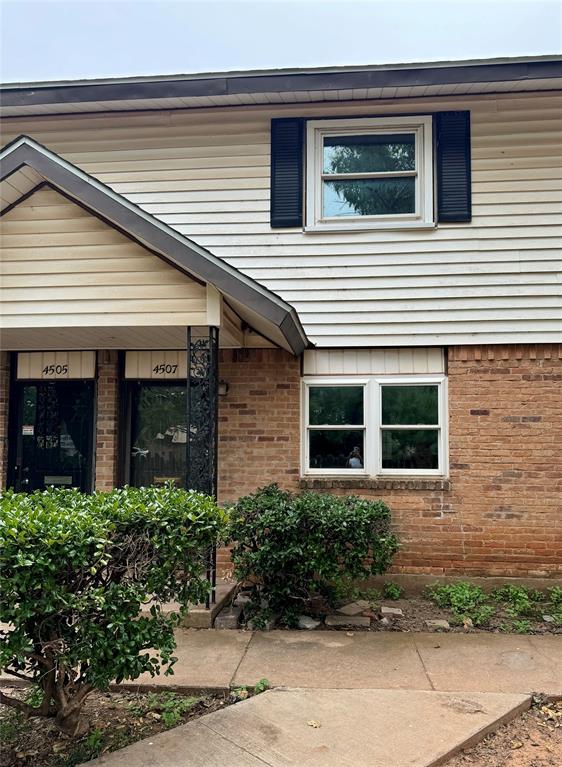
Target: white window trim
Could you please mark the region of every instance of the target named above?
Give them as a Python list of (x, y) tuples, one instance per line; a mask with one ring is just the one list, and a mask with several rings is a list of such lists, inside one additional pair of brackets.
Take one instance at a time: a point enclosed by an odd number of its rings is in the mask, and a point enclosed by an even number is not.
[[(434, 227), (433, 139), (432, 132), (433, 121), (431, 116), (407, 116), (403, 117), (358, 118), (325, 120), (308, 120), (307, 125), (306, 176), (306, 220), (305, 231), (310, 232), (369, 230), (375, 229), (430, 228)], [(323, 140), (325, 136), (382, 133), (388, 133), (390, 128), (393, 132), (415, 133), (416, 181), (416, 212), (412, 214), (396, 214), (392, 216), (367, 216), (322, 218), (322, 188)]]
[[(448, 384), (447, 375), (430, 375), (374, 376), (365, 377), (355, 376), (338, 377), (334, 376), (307, 376), (302, 378), (301, 393), (301, 474), (305, 476), (350, 478), (355, 477), (371, 478), (382, 477), (447, 477), (449, 472), (448, 455)], [(381, 385), (422, 385), (424, 384), (439, 384), (438, 393), (439, 423), (436, 428), (439, 432), (439, 464), (437, 469), (382, 469), (382, 408)], [(309, 467), (309, 406), (308, 387), (313, 386), (327, 386), (364, 386), (364, 427), (365, 433), (363, 469), (317, 469)], [(417, 428), (428, 428), (422, 424)]]

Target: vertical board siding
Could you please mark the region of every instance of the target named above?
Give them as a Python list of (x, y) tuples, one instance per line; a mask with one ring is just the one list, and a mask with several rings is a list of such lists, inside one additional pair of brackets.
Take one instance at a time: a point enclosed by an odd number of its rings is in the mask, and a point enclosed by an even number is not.
[(90, 379), (96, 377), (96, 351), (45, 351), (41, 352), (25, 352), (17, 354), (17, 379), (42, 379), (49, 380), (72, 379)]
[[(5, 141), (25, 132), (283, 297), (296, 308), (311, 342), (326, 347), (428, 346), (453, 344), (558, 341), (562, 334), (561, 278), (562, 170), (562, 99), (560, 93), (528, 93), (321, 104), (296, 104), (124, 114), (6, 119)], [(440, 224), (435, 230), (326, 233), (304, 233), (299, 227), (273, 231), (270, 226), (270, 121), (282, 117), (332, 117), (422, 113), (470, 110), (472, 142), (472, 222)]]
[(42, 188), (13, 208), (0, 218), (1, 245), (0, 250), (0, 326), (4, 328), (170, 325), (206, 324), (206, 288), (191, 280), (153, 254), (50, 188)]
[(402, 348), (398, 349), (336, 349), (308, 350), (304, 352), (303, 363), (303, 375), (346, 375), (350, 374), (365, 375), (398, 375), (421, 374), (439, 374), (445, 372), (443, 349), (438, 348)]

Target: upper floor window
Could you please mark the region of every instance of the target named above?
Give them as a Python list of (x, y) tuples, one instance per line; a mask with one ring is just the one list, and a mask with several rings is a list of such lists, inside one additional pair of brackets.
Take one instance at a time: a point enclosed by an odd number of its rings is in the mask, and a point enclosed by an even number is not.
[(425, 227), (434, 225), (432, 129), (432, 117), (391, 117), (307, 121), (307, 215), (306, 228), (310, 230), (334, 230), (352, 228), (370, 228)]

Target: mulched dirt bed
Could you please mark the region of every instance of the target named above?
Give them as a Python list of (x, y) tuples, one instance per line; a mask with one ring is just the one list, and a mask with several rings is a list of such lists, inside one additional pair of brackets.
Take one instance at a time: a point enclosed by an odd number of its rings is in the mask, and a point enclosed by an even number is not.
[[(236, 702), (237, 697), (222, 695), (191, 697), (163, 692), (149, 693), (115, 692), (101, 693), (95, 692), (86, 699), (84, 713), (90, 723), (90, 734), (84, 738), (73, 740), (61, 734), (51, 720), (36, 717), (26, 720), (15, 710), (0, 706), (0, 767), (72, 767), (111, 751), (115, 751), (141, 739), (146, 738)], [(28, 688), (5, 688), (4, 692), (12, 696), (26, 696)]]
[[(383, 604), (401, 609), (404, 617), (396, 617), (390, 625), (385, 625), (375, 618), (371, 620), (370, 631), (411, 631), (415, 632), (426, 631), (439, 631), (439, 629), (432, 629), (427, 627), (425, 621), (430, 620), (447, 620), (450, 625), (448, 632), (464, 633), (468, 630), (472, 632), (504, 633), (513, 626), (513, 619), (504, 611), (498, 608), (495, 615), (491, 617), (488, 625), (481, 627), (465, 627), (461, 621), (455, 623), (455, 619), (450, 610), (440, 608), (421, 596), (391, 601), (382, 600)], [(537, 620), (530, 620), (531, 626), (530, 631), (523, 633), (544, 634), (562, 634), (562, 626), (556, 626), (555, 624)]]
[(538, 702), (529, 710), (515, 720), (501, 727), (475, 746), (455, 756), (447, 763), (447, 767), (560, 767), (562, 763), (562, 701), (554, 703)]
[[(562, 589), (558, 584), (543, 592), (512, 585), (506, 586), (488, 593), (466, 581), (442, 585), (436, 584), (422, 593), (408, 595), (396, 584), (387, 581), (383, 591), (371, 588), (365, 590), (351, 589), (348, 597), (328, 602), (324, 596), (316, 595), (303, 605), (298, 627), (304, 630), (341, 631), (441, 632), (456, 633), (478, 632), (524, 634), (562, 634)], [(233, 602), (242, 610), (240, 625), (244, 628), (253, 628), (253, 621), (245, 624), (245, 613), (251, 606), (251, 589), (242, 589)], [(268, 620), (267, 628), (283, 628), (282, 621), (278, 617)], [(441, 620), (442, 625), (431, 625)]]

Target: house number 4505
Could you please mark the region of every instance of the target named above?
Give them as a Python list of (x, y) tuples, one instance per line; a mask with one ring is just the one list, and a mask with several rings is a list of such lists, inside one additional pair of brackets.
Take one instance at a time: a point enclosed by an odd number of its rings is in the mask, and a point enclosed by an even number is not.
[(42, 370), (42, 375), (45, 376), (68, 375), (68, 364), (51, 364), (45, 366)]

